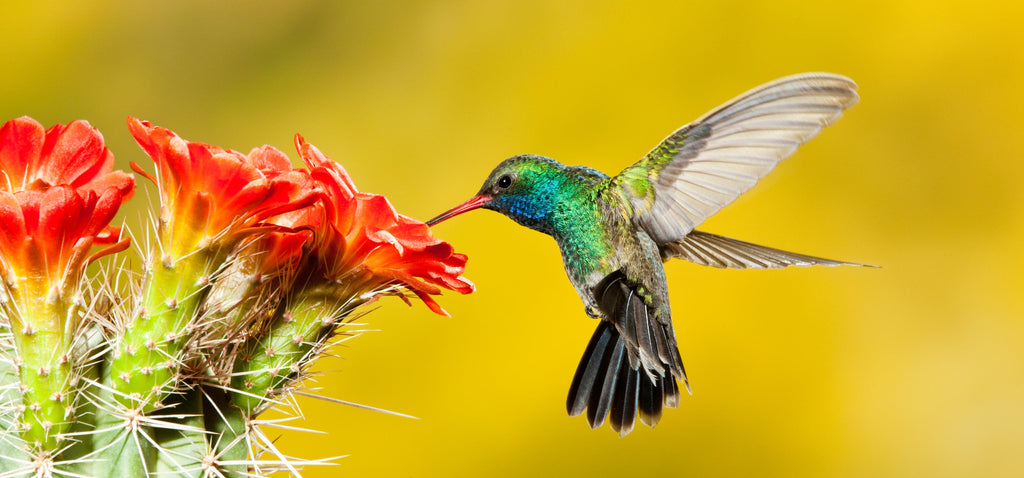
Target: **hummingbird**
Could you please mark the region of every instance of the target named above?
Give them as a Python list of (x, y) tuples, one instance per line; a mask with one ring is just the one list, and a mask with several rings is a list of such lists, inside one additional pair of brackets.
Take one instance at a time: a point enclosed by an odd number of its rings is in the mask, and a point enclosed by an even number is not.
[(524, 226), (552, 236), (558, 245), (568, 278), (584, 304), (586, 315), (600, 320), (572, 379), (566, 405), (570, 417), (586, 412), (589, 425), (596, 430), (608, 420), (621, 437), (633, 431), (637, 419), (652, 428), (660, 421), (664, 408), (677, 408), (680, 402), (679, 380), (692, 395), (677, 344), (671, 314), (664, 262), (674, 257), (716, 268), (771, 269), (798, 266), (862, 265), (789, 252), (697, 230), (697, 226), (752, 187), (799, 147), (842, 116), (845, 110), (858, 102), (857, 85), (847, 77), (827, 73), (805, 73), (781, 78), (750, 90), (675, 131), (642, 158), (613, 177), (586, 166), (568, 166), (544, 156), (525, 154), (505, 159), (490, 173), (476, 196), (426, 222), (429, 226), (476, 208), (494, 210)]

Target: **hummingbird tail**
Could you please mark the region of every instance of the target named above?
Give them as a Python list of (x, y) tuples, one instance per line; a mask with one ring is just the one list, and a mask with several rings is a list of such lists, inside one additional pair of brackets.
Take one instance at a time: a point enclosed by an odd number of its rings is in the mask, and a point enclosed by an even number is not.
[(611, 427), (623, 437), (631, 432), (638, 417), (642, 423), (654, 427), (661, 418), (664, 405), (673, 408), (679, 404), (679, 389), (675, 379), (669, 371), (666, 375), (649, 373), (637, 365), (632, 365), (626, 350), (626, 343), (612, 323), (601, 320), (581, 359), (568, 394), (567, 409), (570, 416), (580, 415), (586, 409), (588, 424), (595, 429), (601, 426), (610, 418)]

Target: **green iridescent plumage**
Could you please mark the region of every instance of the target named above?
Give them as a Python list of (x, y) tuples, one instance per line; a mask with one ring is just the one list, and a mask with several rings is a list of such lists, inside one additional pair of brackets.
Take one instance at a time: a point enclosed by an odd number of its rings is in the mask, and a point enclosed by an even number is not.
[(432, 224), (469, 210), (482, 207), (502, 213), (518, 223), (552, 236), (559, 246), (568, 278), (584, 303), (588, 315), (602, 319), (581, 360), (566, 403), (570, 415), (586, 414), (594, 429), (610, 419), (613, 428), (623, 436), (632, 430), (637, 418), (653, 427), (659, 420), (664, 407), (677, 407), (679, 400), (678, 380), (689, 386), (676, 344), (663, 261), (675, 257), (708, 266), (757, 269), (846, 263), (778, 250), (694, 230), (697, 225), (745, 192), (784, 159), (858, 101), (855, 84), (845, 77), (821, 73), (797, 75), (777, 80), (750, 91), (672, 133), (642, 159), (612, 178), (586, 166), (567, 166), (543, 156), (522, 155), (505, 160), (494, 169), (474, 198), (428, 222)]

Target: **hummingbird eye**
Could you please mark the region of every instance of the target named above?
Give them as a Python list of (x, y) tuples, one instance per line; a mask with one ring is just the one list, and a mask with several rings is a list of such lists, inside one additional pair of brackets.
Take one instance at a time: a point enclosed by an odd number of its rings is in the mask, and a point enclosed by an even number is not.
[(506, 174), (499, 177), (499, 178), (496, 184), (499, 189), (506, 189), (510, 187), (513, 181), (512, 174)]

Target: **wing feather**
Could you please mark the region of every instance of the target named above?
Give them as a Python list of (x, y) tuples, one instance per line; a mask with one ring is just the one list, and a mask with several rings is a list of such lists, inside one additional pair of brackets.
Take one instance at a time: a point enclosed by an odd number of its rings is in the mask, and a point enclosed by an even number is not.
[(662, 247), (662, 257), (666, 260), (675, 256), (698, 264), (720, 268), (747, 269), (774, 269), (792, 266), (811, 266), (815, 265), (834, 266), (842, 265), (865, 266), (861, 264), (838, 261), (785, 251), (700, 231), (694, 230), (681, 241), (671, 242)]

